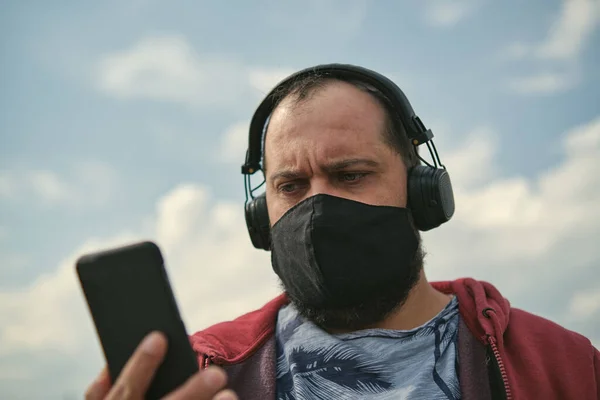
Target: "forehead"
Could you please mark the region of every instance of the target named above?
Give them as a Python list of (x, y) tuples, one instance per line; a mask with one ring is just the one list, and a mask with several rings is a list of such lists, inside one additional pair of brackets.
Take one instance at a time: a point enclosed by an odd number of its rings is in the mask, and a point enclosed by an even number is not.
[(323, 152), (341, 153), (334, 155), (341, 156), (346, 152), (366, 151), (382, 145), (382, 133), (385, 128), (385, 111), (379, 102), (370, 94), (346, 82), (333, 81), (318, 89), (298, 103), (293, 95), (283, 100), (273, 113), (270, 120), (265, 142), (265, 159), (270, 163), (276, 162), (276, 159), (293, 157), (295, 152), (303, 148), (312, 146)]

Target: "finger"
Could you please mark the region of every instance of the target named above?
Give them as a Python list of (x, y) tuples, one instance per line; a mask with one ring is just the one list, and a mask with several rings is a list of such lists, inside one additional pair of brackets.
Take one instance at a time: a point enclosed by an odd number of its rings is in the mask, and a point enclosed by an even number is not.
[(154, 376), (166, 353), (167, 347), (167, 342), (165, 336), (158, 332), (152, 332), (142, 341), (123, 369), (109, 394), (109, 399), (120, 399), (143, 398)]
[(229, 389), (227, 389), (218, 393), (212, 400), (238, 400), (238, 397), (233, 390)]
[(187, 380), (186, 383), (163, 399), (164, 400), (186, 400), (190, 399), (199, 400), (211, 400), (220, 390), (224, 388), (227, 382), (227, 376), (224, 370), (218, 367), (212, 366), (197, 373)]
[(105, 366), (100, 373), (96, 379), (87, 389), (85, 395), (85, 400), (101, 400), (106, 396), (110, 389), (111, 385), (110, 378), (107, 367)]

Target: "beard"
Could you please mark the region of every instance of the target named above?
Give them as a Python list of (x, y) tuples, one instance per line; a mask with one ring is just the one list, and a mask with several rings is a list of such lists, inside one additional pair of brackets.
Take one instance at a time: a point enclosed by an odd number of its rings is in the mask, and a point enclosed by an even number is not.
[(327, 331), (352, 331), (366, 329), (384, 320), (403, 306), (412, 290), (419, 280), (424, 263), (425, 253), (422, 247), (420, 235), (418, 235), (418, 247), (412, 262), (404, 272), (401, 280), (381, 287), (370, 299), (351, 306), (339, 307), (327, 304), (317, 307), (306, 303), (294, 297), (286, 290), (285, 285), (281, 284), (291, 303), (301, 316)]

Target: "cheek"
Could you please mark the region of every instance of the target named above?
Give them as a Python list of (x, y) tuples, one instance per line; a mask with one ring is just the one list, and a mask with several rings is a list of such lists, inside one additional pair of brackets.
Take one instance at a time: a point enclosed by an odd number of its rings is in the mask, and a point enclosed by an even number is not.
[(406, 207), (408, 203), (407, 195), (407, 191), (405, 190), (404, 190), (400, 193), (399, 200), (398, 198), (399, 203), (398, 206), (401, 207)]
[(284, 214), (285, 210), (279, 205), (275, 202), (271, 200), (267, 190), (267, 206), (270, 225), (273, 226), (281, 217)]
[(385, 206), (405, 207), (407, 203), (407, 199), (405, 193), (394, 191), (387, 188), (376, 192), (372, 192), (367, 196), (355, 199), (355, 200), (374, 205)]
[(377, 202), (382, 205), (389, 205), (401, 207), (406, 207), (407, 203), (407, 184), (406, 177), (401, 174), (390, 174), (382, 183), (377, 191)]

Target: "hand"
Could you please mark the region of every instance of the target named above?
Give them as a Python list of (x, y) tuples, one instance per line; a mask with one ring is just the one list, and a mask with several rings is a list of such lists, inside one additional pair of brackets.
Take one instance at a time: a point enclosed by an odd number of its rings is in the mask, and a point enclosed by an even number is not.
[[(88, 388), (85, 396), (86, 400), (132, 400), (143, 399), (157, 369), (160, 365), (166, 353), (167, 345), (166, 337), (159, 333), (151, 333), (142, 342), (124, 367), (115, 384), (111, 386), (110, 379), (106, 366), (97, 378)], [(230, 390), (223, 390), (226, 384), (227, 378), (226, 373), (218, 367), (210, 367), (193, 375), (181, 386), (166, 396), (163, 400), (181, 400), (185, 399), (206, 400), (237, 400), (235, 393)]]

